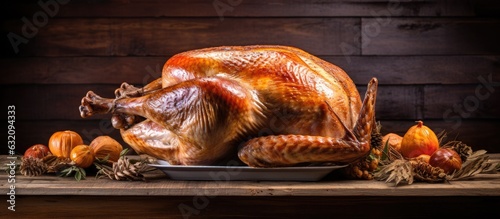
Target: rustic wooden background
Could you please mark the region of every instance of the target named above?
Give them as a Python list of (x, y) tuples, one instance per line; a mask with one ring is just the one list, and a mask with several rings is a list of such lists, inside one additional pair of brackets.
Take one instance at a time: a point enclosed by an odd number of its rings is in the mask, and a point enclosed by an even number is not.
[[(79, 132), (87, 143), (98, 135), (110, 135), (120, 140), (118, 131), (111, 127), (108, 116), (80, 119), (78, 109), (81, 99), (89, 89), (110, 98), (114, 90), (124, 81), (140, 86), (160, 76), (161, 65), (172, 55), (182, 51), (205, 47), (225, 45), (278, 44), (298, 47), (340, 66), (348, 72), (363, 93), (370, 77), (378, 77), (381, 84), (377, 101), (377, 119), (381, 121), (384, 133), (393, 132), (403, 134), (417, 120), (422, 120), (436, 132), (446, 131), (450, 139), (461, 140), (477, 149), (485, 149), (491, 152), (500, 152), (500, 18), (500, 4), (493, 1), (475, 1), (453, 0), (440, 1), (328, 0), (320, 1), (298, 0), (186, 0), (182, 1), (140, 0), (44, 0), (49, 6), (40, 5), (36, 1), (2, 1), (2, 47), (0, 61), (1, 70), (3, 138), (6, 142), (7, 105), (16, 105), (16, 151), (22, 154), (27, 147), (36, 143), (46, 143), (52, 132), (69, 129)], [(8, 38), (17, 35), (17, 53)], [(0, 154), (8, 153), (5, 146), (0, 148)]]

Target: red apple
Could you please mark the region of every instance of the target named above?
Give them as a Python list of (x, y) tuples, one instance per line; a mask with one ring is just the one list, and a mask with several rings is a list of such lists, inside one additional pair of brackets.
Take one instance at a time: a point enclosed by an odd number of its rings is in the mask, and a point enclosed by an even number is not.
[(458, 153), (453, 150), (454, 149), (446, 148), (441, 148), (437, 150), (430, 156), (429, 163), (432, 166), (441, 168), (446, 172), (444, 173), (450, 174), (460, 169), (462, 165), (462, 161)]
[(50, 153), (50, 151), (48, 147), (42, 144), (35, 144), (27, 149), (24, 154), (24, 158), (26, 158), (30, 157), (42, 159)]

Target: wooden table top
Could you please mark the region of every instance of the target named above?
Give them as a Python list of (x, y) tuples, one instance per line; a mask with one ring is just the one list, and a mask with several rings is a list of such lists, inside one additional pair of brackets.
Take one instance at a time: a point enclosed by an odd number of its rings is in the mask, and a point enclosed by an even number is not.
[[(148, 181), (115, 181), (105, 178), (97, 179), (93, 176), (88, 176), (85, 180), (77, 181), (72, 177), (60, 177), (50, 174), (34, 177), (25, 177), (18, 173), (15, 177), (16, 180), (14, 184), (9, 183), (7, 172), (2, 170), (0, 174), (0, 193), (7, 194), (10, 185), (15, 185), (16, 195), (54, 195), (99, 196), (194, 196), (198, 195), (215, 196), (500, 196), (500, 174), (479, 174), (469, 179), (442, 183), (435, 183), (415, 182), (410, 185), (400, 185), (396, 187), (381, 181), (371, 180), (361, 180), (325, 179), (315, 182), (269, 181), (186, 181), (172, 180), (158, 170), (147, 174)], [(8, 161), (3, 154), (0, 158), (0, 162), (3, 169)], [(491, 154), (490, 159), (500, 159), (500, 154)]]

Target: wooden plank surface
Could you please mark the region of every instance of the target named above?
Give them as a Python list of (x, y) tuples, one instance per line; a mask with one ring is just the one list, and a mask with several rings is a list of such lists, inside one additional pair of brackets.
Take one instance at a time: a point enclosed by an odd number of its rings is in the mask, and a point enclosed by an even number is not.
[(374, 18), (362, 18), (362, 45), (361, 47), (363, 55), (470, 55), (479, 54), (483, 55), (492, 54), (500, 54), (500, 45), (496, 42), (500, 37), (500, 20), (496, 19), (482, 19), (476, 18), (472, 19), (430, 18), (393, 18), (381, 23)]
[[(359, 45), (359, 29), (360, 20), (356, 18), (278, 18), (274, 19), (242, 18), (227, 19), (222, 22), (216, 18), (176, 19), (160, 18), (93, 19), (55, 19), (38, 31), (35, 37), (25, 44), (20, 44), (17, 56), (166, 56), (193, 49), (213, 46), (230, 45), (270, 44), (289, 45), (298, 47), (318, 55), (338, 55), (343, 54), (339, 45), (343, 42), (355, 45)], [(1, 30), (6, 34), (10, 32), (22, 35), (22, 22), (18, 20), (7, 20), (2, 23)], [(1, 55), (10, 56), (15, 54), (12, 46), (6, 41)], [(357, 55), (361, 51), (357, 50), (350, 55)]]
[[(319, 182), (219, 181), (182, 181), (170, 180), (162, 173), (155, 171), (147, 174), (148, 182), (113, 181), (106, 179), (97, 179), (90, 177), (78, 182), (71, 178), (48, 175), (33, 177), (16, 176), (15, 191), (16, 211), (0, 210), (0, 216), (20, 218), (97, 217), (108, 216), (123, 217), (174, 218), (184, 217), (195, 218), (215, 217), (220, 218), (245, 218), (258, 216), (262, 218), (306, 218), (331, 216), (373, 218), (373, 214), (389, 206), (398, 206), (377, 215), (398, 218), (415, 210), (415, 205), (424, 210), (417, 217), (432, 217), (436, 215), (482, 217), (494, 217), (499, 213), (491, 210), (500, 205), (500, 174), (480, 174), (468, 180), (454, 181), (447, 183), (430, 183), (416, 182), (411, 185), (402, 185), (395, 187), (380, 181), (370, 180), (345, 180), (328, 176)], [(4, 164), (10, 161), (5, 156), (0, 156), (0, 192), (6, 194), (10, 191)], [(500, 159), (500, 154), (490, 154), (491, 161)], [(455, 206), (467, 206), (467, 208), (459, 208)], [(364, 211), (358, 211), (361, 205)]]
[[(374, 216), (388, 218), (434, 218), (439, 217), (496, 218), (500, 217), (500, 211), (493, 211), (500, 203), (500, 198), (495, 196), (479, 197), (464, 196), (460, 197), (375, 197), (371, 196), (351, 197), (250, 197), (219, 196), (215, 197), (183, 196), (154, 197), (134, 196), (106, 196), (48, 196), (20, 196), (16, 198), (19, 204), (16, 208), (16, 212), (0, 212), (0, 216), (4, 215), (13, 218), (97, 218), (106, 217), (129, 218), (224, 218), (230, 219), (241, 218), (255, 218), (278, 219), (301, 218), (307, 219), (314, 218), (373, 218)], [(414, 214), (416, 206), (421, 210)], [(389, 206), (396, 206), (384, 211)]]
[[(370, 180), (324, 180), (316, 182), (261, 181), (181, 181), (164, 178), (152, 179), (148, 182), (112, 181), (108, 179), (95, 179), (91, 177), (77, 182), (71, 177), (63, 178), (56, 176), (44, 176), (32, 177), (16, 176), (16, 195), (80, 195), (85, 196), (89, 195), (102, 196), (194, 196), (198, 195), (217, 196), (500, 196), (500, 174), (482, 174), (471, 180), (452, 181), (448, 183), (433, 183), (417, 182), (413, 184), (395, 187), (382, 181)], [(7, 175), (0, 175), (2, 193), (7, 193)]]
[[(493, 82), (500, 82), (500, 74), (494, 74), (500, 71), (500, 56), (320, 56), (325, 60), (335, 64), (344, 69), (350, 76), (356, 84), (364, 86), (372, 77), (377, 77), (381, 85), (424, 84), (479, 84), (480, 77), (487, 78), (491, 75)], [(5, 72), (10, 72), (2, 77), (0, 84), (118, 84), (125, 81), (135, 85), (143, 85), (160, 76), (163, 65), (170, 56), (163, 57), (36, 57), (14, 58), (0, 58), (0, 64)]]
[[(68, 4), (62, 4), (57, 12), (57, 17), (223, 17), (266, 17), (343, 17), (360, 16), (371, 17), (383, 13), (388, 13), (392, 16), (469, 16), (476, 15), (481, 13), (476, 4), (471, 4), (468, 0), (454, 1), (399, 1), (395, 2), (378, 0), (374, 1), (358, 0), (340, 1), (336, 0), (320, 1), (295, 0), (291, 2), (283, 0), (259, 0), (245, 1), (241, 0), (231, 1), (220, 0), (214, 1), (198, 0), (176, 1), (164, 1), (158, 0), (140, 1), (136, 0), (122, 1), (118, 0), (106, 1), (71, 0)], [(34, 14), (42, 8), (34, 2), (17, 1), (6, 5), (5, 15), (11, 17)], [(486, 4), (482, 8), (487, 7), (491, 8), (491, 4)]]

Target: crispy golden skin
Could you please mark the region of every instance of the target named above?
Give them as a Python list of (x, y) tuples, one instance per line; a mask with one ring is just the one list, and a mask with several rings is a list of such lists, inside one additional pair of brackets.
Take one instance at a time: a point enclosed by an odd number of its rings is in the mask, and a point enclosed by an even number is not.
[(117, 90), (115, 99), (102, 98), (90, 91), (82, 100), (80, 110), (82, 118), (98, 113), (112, 113), (113, 125), (121, 130), (123, 139), (137, 152), (166, 160), (173, 164), (208, 165), (238, 155), (241, 161), (251, 166), (288, 166), (314, 162), (333, 162), (346, 163), (365, 155), (369, 150), (369, 140), (374, 118), (377, 83), (375, 78), (371, 79), (363, 104), (354, 83), (342, 69), (297, 48), (281, 46), (247, 46), (243, 47), (218, 47), (189, 51), (175, 55), (166, 62), (163, 68), (162, 77), (142, 88), (137, 88), (125, 83)]

